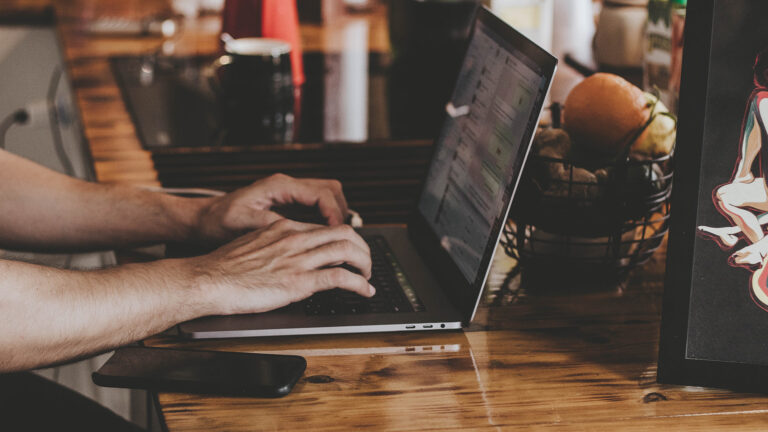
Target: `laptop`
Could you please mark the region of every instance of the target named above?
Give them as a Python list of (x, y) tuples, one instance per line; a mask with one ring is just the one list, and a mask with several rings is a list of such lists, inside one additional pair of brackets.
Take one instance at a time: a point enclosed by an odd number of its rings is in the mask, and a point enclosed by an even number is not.
[(527, 157), (557, 62), (554, 57), (502, 21), (483, 7), (476, 14), (474, 27), (442, 129), (435, 143), (434, 153), (418, 200), (406, 227), (369, 227), (358, 230), (371, 247), (373, 266), (372, 283), (378, 292), (371, 300), (340, 289), (317, 293), (308, 299), (271, 312), (246, 315), (206, 317), (180, 324), (180, 335), (191, 338), (216, 338), (458, 329), (469, 324), (475, 313), (497, 244)]

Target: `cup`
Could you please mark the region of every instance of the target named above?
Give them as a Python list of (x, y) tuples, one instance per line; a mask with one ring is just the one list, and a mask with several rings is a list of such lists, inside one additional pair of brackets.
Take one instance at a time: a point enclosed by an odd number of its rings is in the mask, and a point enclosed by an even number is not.
[(228, 145), (247, 145), (290, 142), (293, 137), (294, 113), (294, 90), (290, 57), (291, 48), (289, 43), (275, 39), (250, 37), (237, 39), (225, 38), (224, 45), (225, 53), (212, 63), (211, 84), (218, 97), (222, 115), (221, 122), (225, 132), (224, 143)]

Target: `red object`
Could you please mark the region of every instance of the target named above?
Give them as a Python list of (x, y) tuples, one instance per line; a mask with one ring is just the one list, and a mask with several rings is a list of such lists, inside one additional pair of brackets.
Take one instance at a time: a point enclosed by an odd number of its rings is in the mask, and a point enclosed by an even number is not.
[(256, 37), (263, 37), (283, 40), (291, 44), (291, 60), (294, 85), (298, 87), (304, 83), (305, 79), (303, 71), (302, 51), (301, 44), (296, 0), (226, 0), (223, 12), (222, 32), (230, 34), (233, 38)]
[(266, 37), (284, 40), (291, 44), (291, 59), (294, 84), (298, 86), (303, 84), (305, 80), (303, 69), (302, 53), (296, 0), (262, 0), (263, 10), (262, 31), (262, 35)]
[(234, 38), (257, 37), (262, 35), (262, 0), (226, 0), (223, 11), (222, 24), (222, 33), (227, 33)]

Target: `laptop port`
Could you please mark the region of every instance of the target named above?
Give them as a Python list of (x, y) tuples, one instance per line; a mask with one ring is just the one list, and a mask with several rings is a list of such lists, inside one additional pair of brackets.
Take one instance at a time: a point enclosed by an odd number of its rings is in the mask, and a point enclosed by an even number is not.
[(434, 328), (432, 327), (434, 326), (430, 324), (428, 325), (423, 325), (422, 327), (426, 329)]
[(414, 325), (406, 325), (405, 328), (408, 329), (415, 329), (416, 326)]

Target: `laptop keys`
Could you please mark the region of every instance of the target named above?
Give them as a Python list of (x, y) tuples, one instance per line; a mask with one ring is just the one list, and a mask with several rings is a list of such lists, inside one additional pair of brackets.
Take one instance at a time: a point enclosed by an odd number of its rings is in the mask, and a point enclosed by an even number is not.
[(304, 311), (309, 315), (330, 315), (353, 314), (416, 312), (423, 311), (424, 307), (406, 277), (383, 237), (375, 236), (365, 239), (371, 248), (372, 260), (372, 274), (371, 283), (377, 291), (373, 298), (366, 298), (345, 290), (337, 289), (317, 293), (303, 302)]

